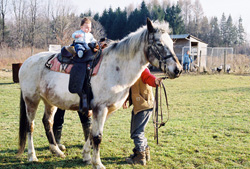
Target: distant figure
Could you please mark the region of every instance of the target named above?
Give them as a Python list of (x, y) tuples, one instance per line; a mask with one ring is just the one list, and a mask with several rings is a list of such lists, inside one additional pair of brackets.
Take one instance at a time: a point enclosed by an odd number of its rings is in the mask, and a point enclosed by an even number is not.
[(192, 58), (190, 56), (189, 51), (188, 49), (184, 55), (183, 60), (183, 68), (185, 72), (189, 72), (190, 64), (191, 62), (192, 64)]
[(221, 72), (223, 68), (221, 64), (218, 68), (217, 66), (217, 71), (220, 73)]
[(231, 69), (230, 65), (228, 65), (226, 70), (228, 74), (230, 73)]

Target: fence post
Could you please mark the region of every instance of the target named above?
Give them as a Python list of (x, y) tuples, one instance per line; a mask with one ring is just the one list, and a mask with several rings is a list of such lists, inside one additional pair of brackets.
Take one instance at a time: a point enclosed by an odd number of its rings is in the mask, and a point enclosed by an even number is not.
[(224, 48), (224, 74), (226, 71), (226, 50)]

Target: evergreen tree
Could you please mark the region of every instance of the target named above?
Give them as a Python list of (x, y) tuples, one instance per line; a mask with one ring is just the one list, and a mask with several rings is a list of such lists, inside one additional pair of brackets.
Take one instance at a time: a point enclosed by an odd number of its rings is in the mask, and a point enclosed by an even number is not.
[(98, 21), (100, 18), (99, 13), (96, 13), (93, 18), (94, 20)]
[(224, 13), (223, 12), (220, 24), (220, 34), (222, 41), (223, 44), (227, 43), (226, 42), (227, 35), (227, 31), (226, 18)]
[(108, 13), (106, 9), (105, 9), (102, 14), (102, 15), (99, 19), (99, 21), (103, 26), (106, 25), (107, 20), (108, 16)]
[(221, 41), (220, 30), (217, 17), (213, 17), (212, 19), (211, 17), (210, 26), (210, 31), (208, 39), (208, 42), (209, 46), (214, 47), (219, 46), (221, 45)]
[(129, 15), (126, 27), (126, 30), (127, 34), (134, 31), (138, 28), (140, 27), (139, 18), (140, 11), (139, 13), (138, 9), (136, 9)]
[(224, 41), (226, 45), (231, 47), (235, 45), (236, 43), (237, 45), (237, 29), (235, 25), (233, 25), (233, 21), (231, 15), (229, 15), (229, 16), (226, 23), (226, 41)]
[(139, 13), (139, 18), (138, 23), (139, 21), (139, 27), (146, 24), (146, 21), (147, 17), (150, 17), (149, 11), (144, 1), (142, 1), (141, 6)]
[(244, 29), (242, 23), (242, 19), (240, 16), (238, 23), (238, 27), (237, 34), (238, 32), (238, 37), (237, 40), (238, 38), (238, 43), (241, 45), (245, 43), (245, 34)]
[(172, 29), (172, 34), (181, 34), (185, 32), (185, 29), (184, 22), (181, 15), (181, 10), (178, 5), (177, 3), (176, 7), (174, 4), (172, 7), (168, 6), (166, 10), (165, 20), (167, 21)]
[(164, 9), (160, 6), (158, 6), (154, 5), (152, 10), (151, 13), (151, 19), (153, 20), (157, 20), (161, 21), (164, 20), (165, 16)]
[(203, 17), (200, 23), (201, 25), (201, 26), (200, 30), (199, 35), (198, 37), (205, 42), (208, 43), (209, 32), (210, 28), (209, 30), (209, 24), (208, 19), (207, 17)]
[(127, 23), (127, 15), (126, 11), (121, 11), (121, 10), (118, 6), (118, 8), (115, 13), (116, 16), (113, 23), (111, 30), (112, 34), (110, 34), (109, 38), (114, 39), (114, 40), (123, 38), (126, 32), (125, 33), (126, 29), (125, 31), (125, 26)]

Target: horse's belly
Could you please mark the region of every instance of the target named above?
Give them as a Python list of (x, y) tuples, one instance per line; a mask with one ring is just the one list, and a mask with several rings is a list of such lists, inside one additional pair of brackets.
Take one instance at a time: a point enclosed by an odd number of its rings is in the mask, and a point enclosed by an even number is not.
[(44, 79), (43, 77), (44, 83), (41, 83), (40, 87), (41, 91), (41, 96), (46, 100), (50, 103), (48, 104), (54, 105), (62, 109), (73, 110), (78, 110), (79, 106), (79, 102), (80, 100), (78, 95), (77, 94), (73, 94), (69, 92), (68, 87), (69, 79), (69, 75), (64, 74), (62, 73), (54, 72), (50, 71), (45, 77)]

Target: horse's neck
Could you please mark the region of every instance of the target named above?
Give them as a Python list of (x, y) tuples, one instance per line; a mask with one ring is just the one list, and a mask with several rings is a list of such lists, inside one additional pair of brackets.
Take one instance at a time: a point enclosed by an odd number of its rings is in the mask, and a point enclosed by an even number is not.
[(129, 54), (125, 58), (119, 59), (123, 61), (118, 62), (117, 67), (120, 67), (120, 71), (121, 76), (116, 78), (119, 78), (119, 82), (121, 82), (121, 85), (129, 87), (133, 85), (140, 76), (143, 71), (147, 67), (148, 63), (148, 62), (143, 51), (143, 47), (142, 46), (141, 51), (136, 52), (130, 56), (129, 55), (130, 51), (126, 52)]

